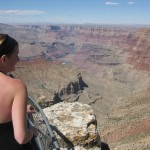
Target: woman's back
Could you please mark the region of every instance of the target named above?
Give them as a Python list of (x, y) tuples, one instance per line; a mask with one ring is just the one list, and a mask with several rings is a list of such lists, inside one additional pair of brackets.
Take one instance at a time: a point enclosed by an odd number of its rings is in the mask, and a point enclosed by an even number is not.
[[(19, 99), (17, 100), (18, 102), (14, 102), (16, 98), (17, 94), (16, 95), (17, 91), (19, 92), (20, 88), (18, 91), (19, 86), (18, 85), (23, 83), (20, 80), (14, 79), (0, 72), (0, 92), (1, 90), (0, 99), (0, 149), (5, 150), (33, 150), (33, 149), (30, 143), (22, 144), (20, 144), (16, 141), (15, 136), (15, 135), (19, 135), (21, 138), (22, 127), (21, 127), (17, 125), (20, 124), (21, 118), (19, 122), (18, 117), (17, 115), (14, 115), (16, 110), (16, 112), (19, 112), (18, 110), (13, 109), (13, 107), (17, 108), (15, 107), (18, 107), (13, 105), (17, 105), (17, 103), (21, 103), (18, 101), (22, 101), (22, 99)], [(12, 119), (15, 117), (16, 116), (16, 119)], [(20, 113), (22, 111), (24, 110), (20, 110)], [(16, 133), (16, 129), (18, 130)], [(18, 126), (18, 129), (17, 127)]]
[(15, 81), (12, 80), (15, 80), (7, 76), (2, 73), (0, 73), (0, 94), (1, 92), (0, 97), (0, 123), (3, 123), (8, 122), (12, 120), (11, 111), (13, 101), (14, 97), (14, 93), (13, 95), (14, 90), (13, 85), (15, 88)]

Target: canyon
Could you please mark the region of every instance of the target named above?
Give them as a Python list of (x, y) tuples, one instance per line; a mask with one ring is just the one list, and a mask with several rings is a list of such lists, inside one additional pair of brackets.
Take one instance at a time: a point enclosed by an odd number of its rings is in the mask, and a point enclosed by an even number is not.
[(16, 71), (13, 73), (15, 77), (23, 80), (26, 84), (28, 89), (29, 95), (41, 103), (41, 99), (50, 106), (63, 101), (70, 102), (79, 102), (90, 105), (95, 112), (98, 123), (99, 134), (103, 142), (108, 144), (111, 150), (134, 150), (146, 150), (150, 149), (150, 113), (149, 109), (150, 103), (150, 71), (150, 26), (101, 25), (29, 25), (12, 25), (0, 24), (0, 32), (9, 34), (19, 42), (20, 54), (19, 52), (20, 61), (16, 67)]

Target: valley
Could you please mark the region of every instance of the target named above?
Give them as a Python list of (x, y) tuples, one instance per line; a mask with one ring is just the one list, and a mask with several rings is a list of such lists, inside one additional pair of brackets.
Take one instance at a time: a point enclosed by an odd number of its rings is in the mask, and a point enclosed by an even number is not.
[[(28, 90), (30, 96), (37, 100), (43, 98), (51, 104), (56, 103), (56, 95), (58, 96), (60, 101), (65, 101), (74, 102), (76, 101), (91, 105), (95, 112), (97, 117), (99, 133), (102, 141), (108, 144), (111, 150), (133, 150), (146, 150), (150, 149), (150, 113), (149, 109), (150, 103), (150, 94), (149, 96), (150, 80), (150, 27), (140, 26), (133, 26), (91, 25), (12, 25), (0, 24), (0, 32), (9, 34), (18, 40), (20, 51), (19, 55), (21, 60), (16, 67), (16, 71), (12, 73), (16, 78), (20, 78), (26, 83)], [(78, 79), (82, 79), (82, 87), (80, 80)]]

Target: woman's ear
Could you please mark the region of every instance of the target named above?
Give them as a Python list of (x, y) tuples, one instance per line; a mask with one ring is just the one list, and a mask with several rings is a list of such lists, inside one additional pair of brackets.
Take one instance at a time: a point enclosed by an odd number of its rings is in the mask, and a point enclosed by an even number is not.
[(2, 55), (0, 58), (0, 59), (2, 63), (6, 63), (6, 62), (8, 59), (9, 58), (5, 55)]

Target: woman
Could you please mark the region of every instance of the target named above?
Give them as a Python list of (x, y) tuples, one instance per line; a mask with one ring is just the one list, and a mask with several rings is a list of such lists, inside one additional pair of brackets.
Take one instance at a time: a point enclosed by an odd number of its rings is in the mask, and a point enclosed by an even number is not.
[(15, 66), (19, 59), (18, 55), (19, 51), (18, 42), (7, 34), (0, 34), (0, 150), (33, 150), (31, 145), (30, 142), (33, 137), (37, 135), (37, 129), (33, 127), (29, 129), (27, 127), (27, 90), (25, 85), (21, 80), (17, 79), (15, 79), (7, 75), (10, 71), (14, 71), (15, 70)]

